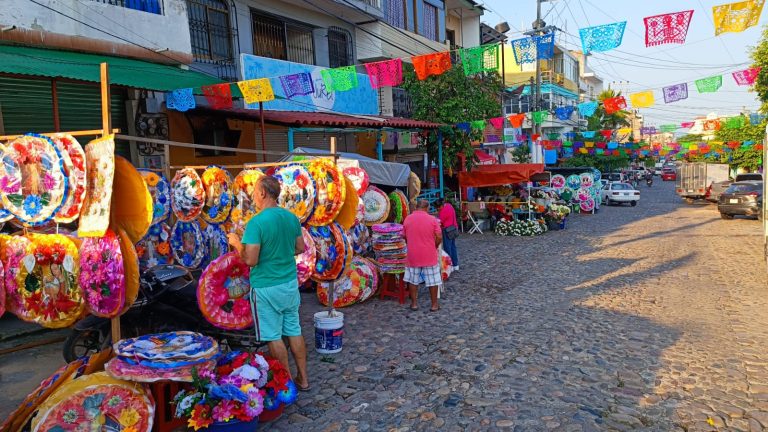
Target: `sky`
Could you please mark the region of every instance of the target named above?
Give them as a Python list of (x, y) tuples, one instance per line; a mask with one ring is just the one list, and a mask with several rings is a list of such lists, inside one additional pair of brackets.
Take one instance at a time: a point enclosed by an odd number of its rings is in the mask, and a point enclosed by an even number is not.
[[(590, 55), (588, 64), (604, 81), (604, 86), (620, 90), (624, 94), (648, 90), (654, 90), (655, 102), (654, 107), (641, 109), (646, 125), (657, 125), (683, 122), (715, 112), (719, 115), (734, 115), (746, 109), (755, 112), (760, 104), (755, 94), (746, 87), (737, 86), (730, 73), (750, 67), (749, 48), (758, 44), (763, 26), (768, 23), (768, 5), (764, 9), (758, 25), (740, 33), (725, 33), (716, 37), (712, 17), (712, 6), (736, 0), (552, 0), (542, 4), (542, 16), (547, 24), (556, 26), (564, 32), (559, 32), (558, 43), (570, 49), (581, 49), (577, 29), (622, 21), (628, 21), (621, 47), (614, 50)], [(487, 9), (481, 20), (492, 26), (506, 20), (512, 29), (508, 34), (511, 40), (523, 37), (522, 32), (530, 29), (536, 15), (536, 0), (484, 0), (483, 4)], [(643, 17), (688, 10), (694, 11), (685, 43), (646, 47), (644, 38), (645, 30)], [(689, 95), (688, 99), (664, 105), (661, 87), (688, 82)], [(717, 93), (698, 94), (693, 80), (723, 74), (723, 86)]]

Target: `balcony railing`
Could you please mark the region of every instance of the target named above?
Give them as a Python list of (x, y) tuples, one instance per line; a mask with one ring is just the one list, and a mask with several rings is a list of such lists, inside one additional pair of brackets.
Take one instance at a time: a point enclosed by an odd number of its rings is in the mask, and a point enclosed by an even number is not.
[(92, 1), (126, 8), (160, 15), (163, 13), (162, 0), (92, 0)]

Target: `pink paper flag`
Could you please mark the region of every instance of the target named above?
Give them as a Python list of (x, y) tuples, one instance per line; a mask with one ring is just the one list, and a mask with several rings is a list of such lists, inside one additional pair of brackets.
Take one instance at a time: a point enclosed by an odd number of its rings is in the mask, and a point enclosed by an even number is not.
[(489, 119), (490, 122), (492, 126), (496, 129), (501, 129), (503, 126), (504, 122), (504, 118), (502, 117), (495, 117), (497, 118), (493, 118)]
[(695, 124), (695, 122), (683, 122), (682, 124), (681, 122), (681, 127), (684, 128), (692, 128)]
[(377, 89), (381, 87), (394, 87), (399, 85), (403, 82), (402, 65), (402, 60), (398, 58), (390, 60), (372, 63), (368, 63), (364, 65), (373, 89)]
[(754, 67), (744, 70), (733, 72), (732, 74), (737, 84), (741, 86), (753, 85), (755, 82), (761, 70), (761, 67)]
[(644, 18), (646, 30), (645, 41), (647, 47), (655, 46), (663, 44), (673, 43), (684, 44), (694, 10), (691, 10), (678, 12), (658, 15)]

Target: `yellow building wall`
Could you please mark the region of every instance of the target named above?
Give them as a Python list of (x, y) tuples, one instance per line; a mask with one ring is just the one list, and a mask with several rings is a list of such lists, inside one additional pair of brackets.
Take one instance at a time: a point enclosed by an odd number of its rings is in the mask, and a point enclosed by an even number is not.
[[(501, 76), (504, 71), (503, 75), (505, 87), (515, 87), (530, 84), (532, 78), (535, 79), (535, 64), (528, 64), (524, 67), (516, 62), (512, 47), (508, 44), (503, 44), (503, 70), (500, 63), (498, 71)], [(552, 61), (542, 60), (540, 63), (540, 68), (546, 79), (547, 72), (550, 71), (549, 75), (554, 77), (554, 65)], [(555, 83), (573, 92), (578, 93), (578, 83), (572, 81), (568, 79), (564, 79), (562, 83)]]

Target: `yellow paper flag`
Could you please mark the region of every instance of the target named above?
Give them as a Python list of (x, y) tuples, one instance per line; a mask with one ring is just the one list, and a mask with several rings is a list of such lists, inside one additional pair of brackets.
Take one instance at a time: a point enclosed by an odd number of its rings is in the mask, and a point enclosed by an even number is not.
[(585, 145), (585, 147), (590, 148), (594, 147), (594, 142), (589, 142), (589, 141), (584, 143)]
[(237, 82), (237, 84), (243, 94), (245, 102), (249, 104), (270, 101), (275, 99), (274, 93), (272, 87), (268, 78), (263, 78), (257, 79)]
[(627, 134), (632, 132), (632, 128), (620, 128), (619, 130), (618, 128), (618, 133), (621, 134)]
[(715, 32), (716, 36), (727, 32), (741, 32), (750, 27), (757, 25), (762, 11), (763, 5), (765, 0), (749, 0), (714, 6), (713, 9), (713, 18), (715, 26)]
[(653, 91), (646, 91), (645, 92), (641, 92), (630, 94), (630, 100), (633, 108), (647, 108), (653, 106), (655, 101)]

